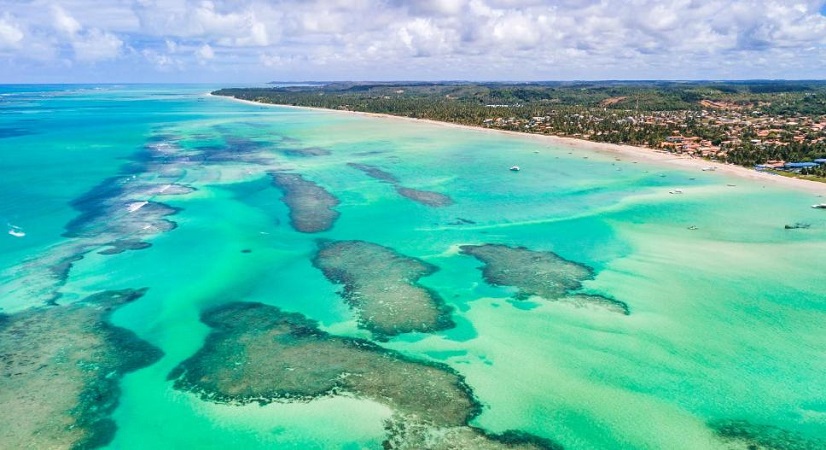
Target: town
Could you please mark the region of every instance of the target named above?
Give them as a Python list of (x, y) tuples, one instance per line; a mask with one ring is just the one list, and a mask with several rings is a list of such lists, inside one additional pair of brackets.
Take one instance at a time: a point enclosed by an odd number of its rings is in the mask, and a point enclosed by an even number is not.
[[(822, 148), (826, 156), (826, 115), (815, 116), (773, 117), (756, 110), (733, 106), (705, 104), (717, 107), (695, 111), (677, 111), (641, 113), (630, 110), (619, 112), (607, 110), (574, 112), (552, 111), (547, 115), (525, 119), (514, 116), (490, 118), (483, 120), (484, 127), (564, 136), (596, 141), (638, 145), (710, 160), (753, 166), (759, 170), (772, 170), (800, 174), (821, 174), (826, 166), (826, 157), (807, 160), (806, 156), (799, 153), (801, 148)], [(496, 105), (497, 108), (511, 108), (506, 105)]]

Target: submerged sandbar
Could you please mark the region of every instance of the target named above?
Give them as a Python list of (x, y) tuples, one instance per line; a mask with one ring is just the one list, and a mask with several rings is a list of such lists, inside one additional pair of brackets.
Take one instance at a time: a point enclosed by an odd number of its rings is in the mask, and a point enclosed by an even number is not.
[(376, 339), (385, 339), (399, 334), (411, 332), (430, 332), (452, 328), (454, 324), (450, 317), (450, 309), (436, 293), (418, 284), (418, 280), (437, 271), (436, 267), (418, 259), (402, 255), (392, 249), (364, 241), (319, 241), (319, 250), (312, 263), (320, 269), (330, 281), (344, 285), (342, 296), (349, 305), (357, 311), (360, 326), (371, 331)]

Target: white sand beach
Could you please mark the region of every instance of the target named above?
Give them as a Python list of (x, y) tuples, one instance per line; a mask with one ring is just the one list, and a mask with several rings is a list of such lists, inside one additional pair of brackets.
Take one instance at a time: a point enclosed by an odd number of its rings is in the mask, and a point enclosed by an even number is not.
[(819, 197), (826, 197), (826, 184), (804, 179), (787, 177), (758, 171), (745, 167), (681, 155), (644, 147), (596, 142), (575, 138), (504, 130), (423, 119), (419, 119), (383, 114), (309, 107), (263, 103), (239, 99), (233, 97), (213, 96), (255, 105), (313, 110), (331, 113), (360, 115), (383, 119), (425, 123), (436, 126), (466, 129), (483, 132), (504, 134), (537, 140), (548, 145), (571, 148), (585, 152), (593, 152), (650, 163), (675, 166), (690, 170), (699, 170), (710, 167), (716, 172), (764, 183), (793, 189), (813, 194)]

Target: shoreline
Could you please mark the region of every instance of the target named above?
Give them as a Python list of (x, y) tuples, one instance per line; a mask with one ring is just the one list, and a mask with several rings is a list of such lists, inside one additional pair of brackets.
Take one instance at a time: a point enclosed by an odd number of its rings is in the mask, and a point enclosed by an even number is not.
[(426, 119), (413, 118), (380, 113), (337, 110), (333, 109), (265, 103), (241, 99), (229, 96), (217, 96), (207, 92), (210, 97), (222, 98), (251, 105), (301, 109), (332, 113), (353, 114), (369, 117), (412, 122), (425, 123), (430, 125), (506, 135), (530, 139), (552, 145), (591, 152), (615, 157), (622, 156), (645, 162), (673, 166), (688, 170), (701, 170), (705, 167), (713, 167), (715, 172), (743, 179), (770, 184), (808, 193), (821, 197), (826, 197), (826, 183), (760, 172), (746, 167), (717, 162), (670, 153), (660, 150), (623, 144), (604, 143), (569, 137), (505, 130)]

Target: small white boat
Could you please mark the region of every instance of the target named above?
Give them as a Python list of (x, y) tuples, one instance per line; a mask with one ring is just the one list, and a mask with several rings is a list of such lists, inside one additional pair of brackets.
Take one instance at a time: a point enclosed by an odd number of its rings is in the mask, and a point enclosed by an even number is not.
[(510, 167), (510, 169), (508, 170), (512, 171), (517, 172), (521, 170), (519, 166), (513, 165), (515, 166)]
[(8, 230), (8, 234), (15, 237), (21, 238), (26, 236), (26, 233), (22, 231), (22, 229), (16, 226), (10, 226), (10, 229)]
[(812, 208), (819, 209), (826, 209), (826, 203), (822, 203), (818, 204), (812, 205)]
[(670, 194), (683, 194), (683, 191), (680, 189), (674, 189), (669, 191)]
[(702, 171), (716, 171), (716, 167), (710, 166), (702, 168)]

